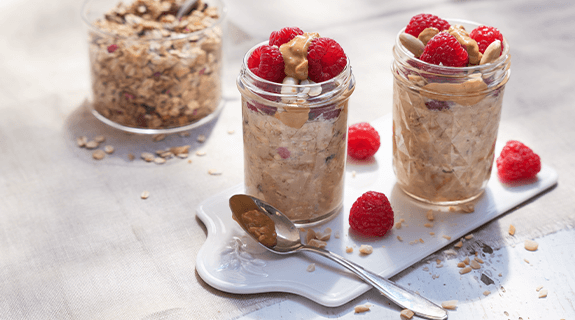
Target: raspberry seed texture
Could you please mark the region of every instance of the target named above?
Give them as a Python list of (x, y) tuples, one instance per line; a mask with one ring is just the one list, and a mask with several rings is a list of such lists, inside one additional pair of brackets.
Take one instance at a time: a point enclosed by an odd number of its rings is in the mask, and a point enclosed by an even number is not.
[(507, 142), (496, 162), (499, 177), (502, 182), (507, 183), (533, 178), (534, 178), (541, 169), (541, 164), (540, 157), (532, 151), (529, 147), (518, 141), (511, 140)]
[(366, 159), (374, 155), (378, 150), (380, 146), (380, 137), (376, 129), (366, 122), (362, 122), (349, 126), (348, 133), (348, 155), (355, 159), (361, 160)]
[(492, 42), (496, 40), (500, 40), (502, 45), (501, 48), (503, 52), (503, 36), (497, 28), (488, 26), (480, 26), (471, 31), (472, 32), (468, 35), (477, 42), (480, 53), (484, 53), (486, 49)]
[(248, 59), (248, 68), (256, 75), (266, 80), (276, 82), (281, 82), (285, 76), (284, 69), (284, 61), (281, 53), (277, 47), (266, 45), (262, 45), (254, 50)]
[(323, 37), (314, 39), (310, 45), (307, 53), (308, 67), (308, 75), (311, 80), (317, 83), (329, 80), (341, 73), (347, 64), (347, 57), (344, 52), (342, 47), (333, 39)]
[(422, 31), (427, 28), (434, 27), (441, 31), (449, 29), (450, 25), (447, 21), (440, 18), (434, 15), (430, 14), (419, 14), (412, 17), (405, 30), (405, 32), (412, 35), (417, 38)]
[(389, 201), (383, 193), (372, 191), (368, 191), (358, 198), (354, 203), (350, 211), (349, 222), (351, 229), (361, 234), (368, 236), (375, 236), (382, 237), (391, 229), (394, 224), (394, 213)]
[(276, 45), (274, 46), (280, 47), (281, 45), (286, 43), (290, 41), (295, 37), (298, 35), (302, 35), (304, 33), (300, 28), (294, 27), (285, 27), (278, 31), (274, 31), (270, 34), (269, 41), (269, 45), (272, 46)]
[(423, 52), (420, 57), (421, 60), (428, 63), (452, 67), (463, 67), (467, 66), (469, 58), (466, 49), (459, 43), (455, 37), (448, 33), (444, 32), (440, 32), (431, 39), (429, 41), (425, 47)]

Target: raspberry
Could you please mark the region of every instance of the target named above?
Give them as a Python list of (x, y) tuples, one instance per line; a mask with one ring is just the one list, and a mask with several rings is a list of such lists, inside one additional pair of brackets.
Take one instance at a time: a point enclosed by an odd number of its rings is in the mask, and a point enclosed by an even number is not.
[(421, 60), (428, 63), (452, 67), (463, 67), (468, 65), (468, 54), (465, 48), (459, 43), (455, 37), (448, 33), (444, 32), (440, 32), (431, 39), (430, 39), (425, 47), (423, 52), (420, 57)]
[(473, 39), (477, 42), (480, 53), (484, 53), (486, 49), (492, 42), (496, 40), (500, 40), (502, 45), (501, 48), (503, 52), (503, 36), (497, 28), (488, 26), (480, 26), (471, 31), (470, 36)]
[(352, 158), (362, 160), (372, 156), (377, 152), (380, 146), (380, 137), (377, 131), (369, 123), (361, 122), (350, 126), (348, 130), (348, 153)]
[(394, 213), (389, 201), (383, 193), (372, 191), (368, 191), (358, 198), (354, 203), (350, 211), (349, 222), (351, 229), (364, 235), (369, 236), (383, 236), (391, 229), (394, 224)]
[(275, 46), (279, 47), (283, 44), (288, 42), (298, 35), (302, 35), (304, 32), (300, 29), (296, 27), (285, 27), (278, 31), (274, 31), (270, 34), (269, 41), (269, 45), (271, 46), (275, 45)]
[(446, 21), (434, 15), (430, 14), (419, 14), (412, 17), (405, 30), (405, 32), (412, 35), (417, 38), (421, 32), (425, 29), (431, 27), (436, 27), (439, 31), (446, 30), (450, 28), (450, 24)]
[(118, 47), (116, 44), (113, 44), (107, 47), (107, 51), (110, 53), (112, 53), (116, 51)]
[(256, 75), (266, 80), (276, 82), (280, 82), (285, 78), (283, 58), (278, 48), (268, 45), (262, 45), (254, 50), (248, 60), (248, 68)]
[(519, 141), (512, 140), (507, 142), (502, 150), (500, 155), (496, 162), (499, 177), (501, 181), (507, 183), (527, 179), (534, 178), (541, 169), (540, 157), (529, 148)]
[(427, 109), (431, 110), (440, 111), (445, 110), (450, 108), (450, 105), (448, 101), (429, 100), (425, 102)]
[(342, 48), (335, 40), (328, 38), (317, 38), (312, 41), (309, 47), (307, 55), (308, 63), (308, 78), (317, 83), (326, 81), (340, 74), (347, 64), (347, 57)]

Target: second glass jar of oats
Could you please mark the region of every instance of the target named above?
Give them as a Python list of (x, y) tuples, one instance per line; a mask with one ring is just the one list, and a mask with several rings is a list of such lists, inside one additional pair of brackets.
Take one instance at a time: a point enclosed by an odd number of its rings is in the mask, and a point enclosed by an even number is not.
[(241, 95), (243, 127), (245, 184), (246, 192), (269, 203), (281, 211), (297, 224), (307, 224), (321, 221), (338, 213), (342, 209), (347, 145), (347, 120), (349, 99), (355, 88), (355, 80), (348, 60), (344, 70), (337, 76), (324, 82), (300, 85), (290, 85), (289, 94), (285, 89), (286, 85), (265, 80), (255, 75), (247, 66), (249, 56), (259, 45), (248, 51), (236, 82)]
[(81, 15), (88, 26), (88, 41), (93, 95), (92, 99), (93, 113), (105, 123), (124, 130), (140, 133), (167, 133), (191, 128), (207, 121), (219, 111), (223, 105), (221, 97), (222, 52), (222, 33), (225, 8), (220, 0), (199, 0), (191, 11), (178, 20), (175, 16), (183, 0), (135, 0), (127, 5), (115, 0), (86, 0)]
[[(508, 42), (504, 38), (501, 55), (497, 59), (490, 63), (465, 67), (449, 67), (430, 64), (416, 58), (402, 43), (400, 39), (403, 30), (398, 34), (393, 51), (394, 59), (392, 70), (394, 76), (393, 99), (393, 166), (397, 179), (397, 183), (408, 195), (425, 202), (441, 205), (453, 205), (465, 203), (477, 198), (483, 193), (491, 174), (496, 140), (500, 120), (504, 89), (510, 75), (510, 58)], [(479, 25), (465, 21), (449, 20), (452, 24), (463, 25), (468, 31), (473, 29)]]

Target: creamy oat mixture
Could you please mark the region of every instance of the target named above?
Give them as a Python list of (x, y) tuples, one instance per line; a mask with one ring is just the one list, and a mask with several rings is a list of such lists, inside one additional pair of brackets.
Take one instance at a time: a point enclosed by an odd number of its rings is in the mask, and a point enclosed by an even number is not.
[(118, 124), (129, 127), (162, 129), (188, 125), (212, 113), (219, 106), (221, 98), (222, 30), (217, 22), (220, 17), (218, 9), (200, 1), (194, 9), (180, 20), (176, 21), (175, 15), (183, 0), (137, 0), (129, 5), (120, 3), (103, 17), (92, 24), (100, 31), (89, 30), (89, 50), (91, 69), (94, 109), (101, 115)]
[[(279, 109), (273, 114), (267, 114), (262, 107), (243, 98), (242, 103), (244, 139), (244, 160), (246, 192), (272, 204), (292, 220), (309, 220), (329, 214), (339, 209), (342, 203), (344, 187), (344, 172), (346, 157), (347, 101), (332, 107), (312, 120), (306, 120), (301, 127), (294, 127), (282, 122), (280, 114), (289, 112)], [(314, 116), (313, 110), (306, 114), (306, 118)]]

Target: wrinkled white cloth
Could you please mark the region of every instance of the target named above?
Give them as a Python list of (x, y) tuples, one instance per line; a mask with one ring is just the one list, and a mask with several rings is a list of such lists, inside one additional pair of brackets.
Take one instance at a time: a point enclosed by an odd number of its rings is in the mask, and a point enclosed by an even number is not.
[[(396, 34), (414, 14), (425, 12), (483, 22), (496, 26), (505, 34), (512, 46), (512, 74), (505, 93), (500, 139), (518, 139), (530, 146), (559, 173), (559, 186), (476, 231), (474, 235), (492, 246), (535, 237), (574, 226), (575, 218), (571, 212), (575, 204), (574, 141), (574, 135), (575, 67), (572, 61), (575, 4), (566, 1), (543, 4), (537, 1), (475, 2), (422, 1), (400, 2), (362, 1), (266, 1), (262, 0), (228, 1), (229, 32), (224, 80), (225, 108), (216, 120), (184, 137), (172, 135), (160, 142), (153, 142), (151, 137), (124, 134), (101, 123), (87, 111), (84, 102), (90, 91), (86, 37), (80, 14), (81, 1), (8, 0), (0, 2), (0, 294), (0, 319), (228, 319), (284, 299), (285, 294), (232, 295), (212, 289), (201, 280), (195, 270), (196, 255), (206, 238), (207, 230), (195, 215), (195, 208), (203, 200), (242, 181), (243, 164), (240, 103), (235, 81), (244, 51), (266, 38), (270, 31), (286, 26), (295, 26), (336, 39), (349, 54), (357, 83), (350, 105), (350, 123), (372, 120), (391, 112), (392, 96), (391, 52)], [(186, 144), (192, 145), (189, 159), (172, 159), (162, 166), (139, 160), (140, 153)], [(91, 138), (102, 134), (117, 151), (100, 161), (93, 160), (89, 150), (77, 148), (75, 138), (83, 134)], [(510, 222), (520, 231), (513, 241), (504, 236)], [(218, 176), (208, 175), (208, 169), (220, 169), (223, 173)], [(199, 133), (208, 136), (204, 144), (195, 141)], [(145, 201), (139, 197), (144, 190), (151, 194)], [(193, 155), (198, 150), (207, 151), (203, 157)], [(128, 160), (129, 152), (137, 156), (133, 162)], [(381, 133), (382, 138), (389, 138), (391, 133)]]

